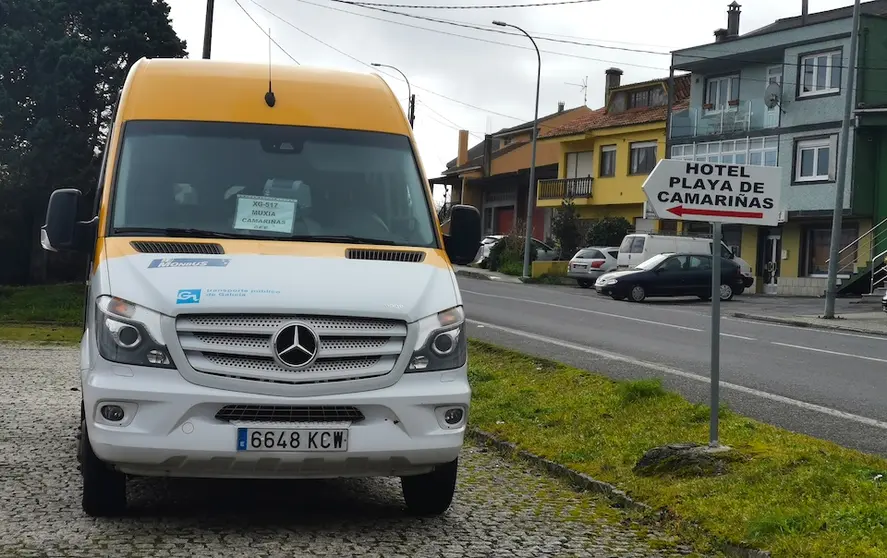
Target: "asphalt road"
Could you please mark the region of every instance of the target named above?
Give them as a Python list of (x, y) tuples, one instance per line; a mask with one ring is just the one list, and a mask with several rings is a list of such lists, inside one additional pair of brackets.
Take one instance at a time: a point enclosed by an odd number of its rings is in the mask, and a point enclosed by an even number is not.
[[(551, 358), (619, 379), (660, 377), (665, 385), (696, 402), (709, 403), (710, 355), (710, 304), (699, 302), (652, 302), (637, 304), (598, 296), (592, 289), (508, 284), (459, 277), (471, 336), (544, 357)], [(720, 359), (721, 397), (733, 410), (776, 425), (872, 453), (887, 454), (887, 338), (779, 325), (722, 317)], [(722, 303), (722, 316), (731, 311), (766, 311), (766, 304), (743, 300)], [(850, 302), (840, 302), (850, 311)]]
[(369, 558), (566, 558), (570, 557), (631, 558), (678, 558), (692, 553), (655, 527), (646, 531), (597, 495), (574, 491), (556, 479), (468, 443), (462, 452), (456, 498), (448, 513), (438, 518), (417, 519), (405, 513), (397, 479), (272, 482), (136, 479), (129, 483), (130, 514), (125, 518), (96, 520), (85, 516), (80, 507), (81, 484), (76, 457), (79, 405), (78, 350), (17, 347), (0, 344), (0, 499), (0, 557), (199, 557), (244, 555), (256, 558), (315, 556)]

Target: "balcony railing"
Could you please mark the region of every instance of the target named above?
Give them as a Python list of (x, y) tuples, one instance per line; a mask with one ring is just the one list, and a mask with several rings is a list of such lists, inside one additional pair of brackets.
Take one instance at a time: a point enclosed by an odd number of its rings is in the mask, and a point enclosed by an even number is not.
[(715, 107), (707, 106), (688, 108), (671, 114), (670, 138), (682, 138), (734, 134), (738, 134), (778, 127), (780, 120), (780, 111), (779, 107), (768, 109), (762, 100), (756, 101), (736, 101), (725, 106)]
[(561, 200), (568, 197), (579, 198), (588, 198), (592, 197), (592, 189), (593, 177), (583, 177), (581, 178), (551, 179), (538, 181), (538, 200)]

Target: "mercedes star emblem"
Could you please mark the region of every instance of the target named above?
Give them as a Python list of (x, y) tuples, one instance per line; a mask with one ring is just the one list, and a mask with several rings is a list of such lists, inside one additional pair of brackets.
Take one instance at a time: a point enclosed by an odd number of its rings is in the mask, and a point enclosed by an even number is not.
[(317, 357), (320, 342), (316, 333), (304, 323), (295, 322), (286, 324), (274, 334), (271, 343), (275, 359), (284, 367), (295, 369), (305, 368), (313, 363)]

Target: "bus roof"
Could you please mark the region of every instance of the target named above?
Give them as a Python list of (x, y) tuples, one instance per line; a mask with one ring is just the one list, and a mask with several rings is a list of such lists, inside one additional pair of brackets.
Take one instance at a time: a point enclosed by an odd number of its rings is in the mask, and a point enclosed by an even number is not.
[[(119, 107), (118, 121), (139, 120), (183, 120), (236, 122), (308, 126), (372, 131), (409, 135), (411, 130), (402, 108), (388, 85), (380, 76), (297, 66), (233, 62), (199, 59), (143, 59), (133, 64), (124, 86)], [(275, 99), (274, 107), (266, 105), (265, 96), (269, 89), (269, 71)]]

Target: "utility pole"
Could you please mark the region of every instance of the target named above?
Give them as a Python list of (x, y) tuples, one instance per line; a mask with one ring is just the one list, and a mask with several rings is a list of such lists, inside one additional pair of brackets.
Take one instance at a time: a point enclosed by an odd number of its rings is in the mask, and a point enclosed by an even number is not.
[(214, 0), (207, 0), (206, 14), (204, 34), (203, 52), (202, 57), (204, 59), (210, 59), (212, 38), (213, 17), (214, 11)]
[(840, 144), (836, 180), (836, 191), (830, 242), (830, 255), (828, 263), (828, 272), (825, 307), (822, 319), (834, 319), (837, 293), (837, 279), (844, 200), (844, 195), (847, 181), (847, 160), (849, 148), (850, 123), (855, 102), (855, 71), (857, 64), (857, 57), (858, 35), (860, 12), (860, 0), (855, 0), (854, 4), (849, 52), (849, 62), (847, 66), (847, 78), (845, 88), (845, 101), (844, 114), (841, 131), (839, 138)]

